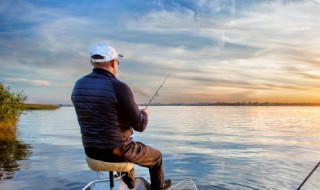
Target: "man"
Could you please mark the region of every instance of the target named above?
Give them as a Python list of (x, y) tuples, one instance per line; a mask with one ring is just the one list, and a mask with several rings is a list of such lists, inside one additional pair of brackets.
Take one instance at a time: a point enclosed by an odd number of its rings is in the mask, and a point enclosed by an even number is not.
[[(135, 102), (132, 91), (127, 85), (115, 78), (118, 71), (119, 61), (124, 57), (117, 53), (113, 47), (105, 43), (99, 43), (90, 48), (91, 63), (94, 68), (92, 72), (78, 80), (74, 87), (71, 98), (75, 108), (81, 130), (83, 144), (86, 155), (91, 158), (108, 162), (131, 162), (149, 168), (151, 183), (151, 190), (167, 189), (173, 184), (170, 179), (164, 181), (162, 161), (162, 155), (160, 151), (151, 147), (138, 142), (133, 141), (132, 137), (133, 131), (143, 132), (147, 128), (149, 110), (146, 108), (140, 110)], [(123, 179), (130, 189), (134, 188), (134, 177), (135, 173), (133, 169), (125, 175)]]

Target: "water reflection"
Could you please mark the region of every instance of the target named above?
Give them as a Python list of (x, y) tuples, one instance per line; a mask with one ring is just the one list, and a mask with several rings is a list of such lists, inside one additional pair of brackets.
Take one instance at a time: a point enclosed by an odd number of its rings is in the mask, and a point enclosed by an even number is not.
[(28, 144), (22, 142), (17, 139), (16, 129), (14, 128), (0, 128), (0, 180), (9, 179), (13, 178), (13, 177), (16, 172), (16, 171), (20, 170), (20, 167), (26, 167), (25, 162), (22, 166), (18, 161), (25, 160), (31, 155), (31, 151), (30, 150), (31, 146)]

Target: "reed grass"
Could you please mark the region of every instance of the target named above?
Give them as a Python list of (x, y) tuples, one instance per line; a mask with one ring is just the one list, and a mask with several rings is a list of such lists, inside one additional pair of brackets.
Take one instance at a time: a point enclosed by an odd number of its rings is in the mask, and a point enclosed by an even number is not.
[(2, 140), (6, 140), (15, 139), (16, 125), (20, 115), (23, 110), (23, 104), (26, 99), (26, 95), (22, 92), (18, 92), (18, 93), (11, 92), (10, 87), (5, 87), (1, 82), (0, 84), (0, 141)]
[(60, 106), (49, 104), (24, 104), (23, 106), (23, 110), (54, 110), (59, 108)]

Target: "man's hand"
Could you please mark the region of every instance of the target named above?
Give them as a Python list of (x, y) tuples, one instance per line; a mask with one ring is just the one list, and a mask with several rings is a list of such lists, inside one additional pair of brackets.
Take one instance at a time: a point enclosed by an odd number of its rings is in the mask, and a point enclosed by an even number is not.
[(143, 111), (144, 111), (148, 116), (150, 112), (148, 108), (144, 108), (140, 110)]

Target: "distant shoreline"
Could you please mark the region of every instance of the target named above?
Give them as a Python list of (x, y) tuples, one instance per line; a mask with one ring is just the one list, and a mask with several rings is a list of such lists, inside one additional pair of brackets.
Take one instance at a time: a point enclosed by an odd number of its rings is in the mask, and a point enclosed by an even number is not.
[[(152, 103), (148, 106), (320, 106), (320, 103), (290, 103), (270, 102), (230, 102), (232, 103), (226, 102), (216, 102), (212, 103)], [(73, 107), (73, 105), (71, 104), (59, 104), (53, 106), (62, 107)], [(137, 105), (142, 106), (146, 106), (146, 103), (140, 103)], [(37, 105), (52, 105), (50, 104), (34, 104)]]
[[(232, 103), (222, 102), (216, 102), (214, 103), (169, 103), (171, 104), (155, 103), (149, 105), (152, 106), (320, 106), (320, 103), (282, 103), (262, 102), (264, 103), (256, 102), (236, 102)], [(146, 106), (146, 104), (138, 104), (141, 106)]]
[(23, 104), (23, 110), (55, 110), (60, 108), (60, 106), (59, 105), (45, 104)]

